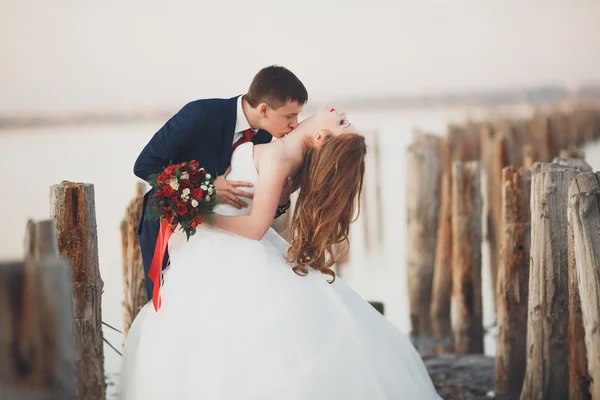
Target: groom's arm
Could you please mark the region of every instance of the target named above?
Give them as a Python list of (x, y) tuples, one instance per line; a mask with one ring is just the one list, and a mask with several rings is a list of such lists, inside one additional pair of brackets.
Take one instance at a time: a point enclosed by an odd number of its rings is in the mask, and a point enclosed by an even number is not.
[(158, 131), (155, 134), (139, 155), (134, 165), (134, 174), (140, 178), (147, 181), (150, 175), (158, 173), (165, 167), (169, 165), (170, 161), (176, 160), (183, 150), (191, 143), (193, 139), (204, 126), (206, 121), (206, 115), (201, 105), (196, 102), (191, 102), (187, 104), (176, 114)]

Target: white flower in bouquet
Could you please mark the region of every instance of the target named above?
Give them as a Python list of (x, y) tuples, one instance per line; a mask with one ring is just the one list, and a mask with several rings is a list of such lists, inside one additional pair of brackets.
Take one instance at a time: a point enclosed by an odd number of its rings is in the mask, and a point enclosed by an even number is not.
[(205, 178), (207, 180), (211, 178), (211, 175), (208, 173), (206, 173)]
[(212, 194), (213, 192), (213, 188), (212, 187), (208, 187), (207, 191), (208, 191), (209, 194)]
[(201, 185), (200, 187), (203, 191), (207, 191), (207, 186), (205, 185)]
[(207, 194), (205, 198), (207, 200), (205, 201), (210, 201), (210, 195)]
[(189, 174), (187, 172), (183, 172), (180, 177), (180, 179), (189, 179)]
[(199, 203), (198, 202), (197, 200), (193, 199), (192, 199), (191, 203), (192, 207), (197, 207)]
[(186, 189), (183, 189), (182, 193), (184, 196), (188, 196), (190, 193), (191, 192), (189, 188), (184, 188)]
[(173, 177), (172, 179), (171, 177), (169, 184), (174, 190), (178, 190), (179, 186), (179, 182), (178, 182), (177, 178)]

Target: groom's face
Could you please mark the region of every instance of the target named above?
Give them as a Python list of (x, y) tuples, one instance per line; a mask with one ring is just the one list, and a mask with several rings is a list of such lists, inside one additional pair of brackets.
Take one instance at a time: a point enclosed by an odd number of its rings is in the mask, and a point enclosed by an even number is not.
[(264, 113), (261, 111), (262, 121), (262, 128), (269, 132), (272, 135), (277, 138), (281, 138), (289, 133), (298, 126), (298, 116), (303, 107), (299, 103), (291, 101), (276, 109), (272, 109), (266, 104), (261, 105), (264, 109)]

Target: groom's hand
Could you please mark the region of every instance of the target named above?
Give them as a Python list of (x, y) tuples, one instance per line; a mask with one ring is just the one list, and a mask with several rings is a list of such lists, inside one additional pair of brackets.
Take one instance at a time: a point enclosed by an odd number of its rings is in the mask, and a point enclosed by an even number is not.
[(244, 208), (248, 206), (247, 203), (240, 199), (241, 196), (249, 199), (253, 199), (253, 194), (247, 192), (237, 188), (240, 187), (253, 187), (252, 183), (241, 181), (233, 181), (225, 179), (230, 170), (229, 166), (226, 171), (216, 179), (214, 184), (217, 190), (217, 202), (221, 204), (228, 204), (238, 209)]

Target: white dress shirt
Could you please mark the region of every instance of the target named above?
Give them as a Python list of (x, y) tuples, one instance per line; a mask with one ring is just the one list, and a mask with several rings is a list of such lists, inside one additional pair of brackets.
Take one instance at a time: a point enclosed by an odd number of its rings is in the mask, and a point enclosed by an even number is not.
[[(247, 130), (247, 129), (251, 128), (250, 124), (247, 119), (244, 113), (242, 105), (242, 95), (240, 95), (237, 100), (236, 124), (235, 127), (232, 145), (236, 143), (243, 135), (243, 131)], [(256, 135), (257, 130), (253, 129), (253, 130)]]

